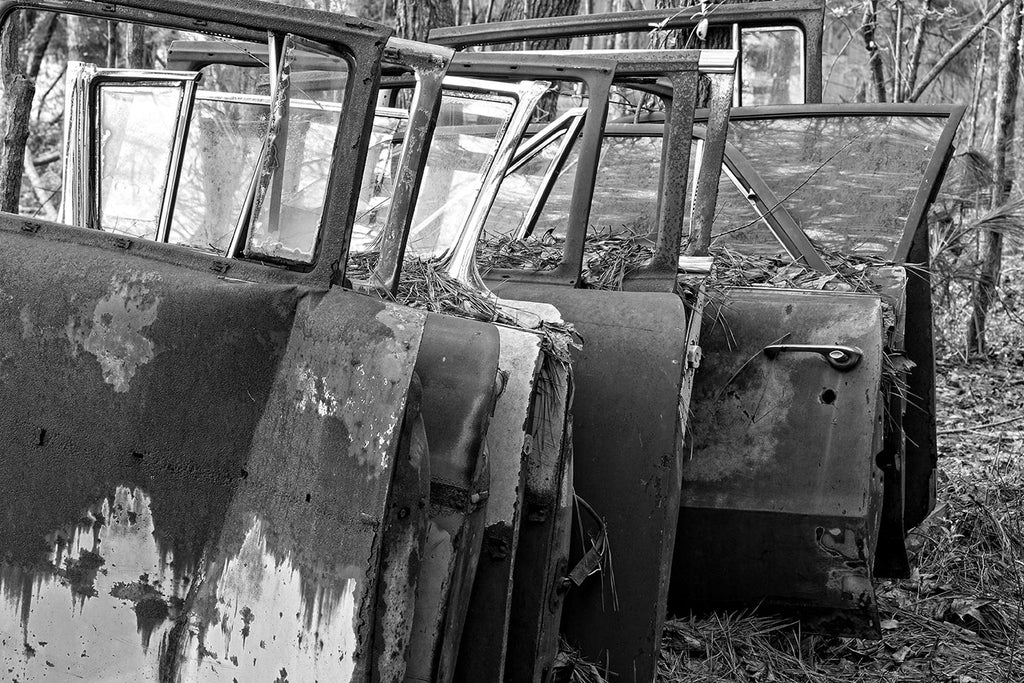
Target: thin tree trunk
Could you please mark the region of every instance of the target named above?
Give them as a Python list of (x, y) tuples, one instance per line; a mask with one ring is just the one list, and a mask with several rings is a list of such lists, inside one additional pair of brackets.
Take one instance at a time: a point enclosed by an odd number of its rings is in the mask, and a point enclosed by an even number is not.
[(877, 0), (865, 0), (865, 9), (862, 24), (860, 29), (868, 56), (868, 66), (873, 90), (877, 102), (886, 102), (886, 93), (883, 64), (879, 49), (875, 39), (875, 33), (877, 26)]
[(967, 149), (975, 149), (979, 115), (978, 117), (982, 87), (984, 81), (987, 61), (987, 50), (988, 32), (982, 33), (982, 41), (979, 48), (979, 56), (975, 76), (975, 85), (970, 109), (972, 113), (971, 122), (968, 139)]
[(894, 63), (893, 72), (893, 102), (901, 102), (903, 95), (905, 78), (902, 67), (903, 57), (902, 52), (903, 42), (902, 37), (904, 22), (904, 6), (902, 0), (897, 0), (896, 5), (896, 20), (894, 34), (894, 54), (893, 59)]
[(152, 66), (148, 63), (145, 39), (145, 26), (138, 24), (132, 23), (125, 25), (124, 48), (124, 61), (127, 68), (136, 69), (144, 69)]
[(118, 22), (109, 21), (106, 25), (106, 58), (105, 63), (108, 68), (118, 68), (118, 59), (120, 51), (120, 39)]
[(55, 14), (41, 11), (36, 17), (26, 40), (22, 40), (23, 30), (18, 15), (9, 19), (2, 37), (2, 69), (3, 93), (2, 148), (0, 148), (0, 211), (15, 213), (19, 210), (20, 190), (24, 168), (25, 150), (29, 134), (30, 117), (36, 82), (41, 62), (55, 28)]
[[(1008, 195), (1007, 151), (1014, 138), (1016, 103), (1019, 82), (1020, 46), (1024, 0), (1015, 0), (1002, 16), (995, 120), (992, 199), (991, 207), (996, 208), (1004, 203)], [(986, 339), (985, 330), (988, 312), (995, 295), (1001, 270), (1002, 248), (1002, 234), (986, 229), (983, 247), (983, 259), (978, 280), (974, 289), (973, 314), (969, 323), (967, 344), (968, 352), (980, 355), (986, 354)]]
[(915, 26), (911, 50), (906, 73), (906, 82), (901, 94), (901, 101), (905, 100), (907, 93), (912, 92), (915, 87), (923, 50), (928, 20), (932, 7), (932, 0), (923, 0), (920, 18)]

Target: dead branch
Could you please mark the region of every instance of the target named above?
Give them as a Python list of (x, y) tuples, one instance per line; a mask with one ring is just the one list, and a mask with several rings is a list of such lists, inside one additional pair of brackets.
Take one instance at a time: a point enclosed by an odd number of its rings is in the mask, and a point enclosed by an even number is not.
[(970, 44), (977, 35), (1009, 4), (1012, 0), (997, 0), (996, 4), (987, 12), (985, 16), (945, 53), (926, 75), (922, 78), (920, 83), (916, 86), (907, 99), (908, 102), (915, 102), (953, 59), (966, 47)]

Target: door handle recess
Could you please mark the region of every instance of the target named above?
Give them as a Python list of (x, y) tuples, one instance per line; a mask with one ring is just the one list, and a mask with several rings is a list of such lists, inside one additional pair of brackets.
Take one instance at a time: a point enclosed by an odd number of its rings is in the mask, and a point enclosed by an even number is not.
[(841, 372), (845, 372), (851, 370), (857, 366), (862, 358), (863, 352), (857, 347), (833, 345), (799, 344), (775, 344), (764, 347), (763, 352), (770, 359), (774, 359), (782, 352), (815, 353), (820, 355), (835, 369)]

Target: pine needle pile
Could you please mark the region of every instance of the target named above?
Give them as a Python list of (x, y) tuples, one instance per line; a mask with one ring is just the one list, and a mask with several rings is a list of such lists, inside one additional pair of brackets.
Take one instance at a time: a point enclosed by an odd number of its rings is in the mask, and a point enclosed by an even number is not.
[[(653, 251), (653, 244), (647, 235), (638, 228), (625, 227), (621, 231), (599, 230), (589, 232), (585, 244), (582, 278), (589, 289), (620, 290), (624, 278), (649, 260)], [(482, 273), (492, 269), (551, 270), (561, 262), (565, 240), (550, 233), (540, 236), (531, 236), (521, 239), (515, 239), (509, 236), (481, 237), (477, 251), (477, 260)]]
[[(724, 246), (711, 248), (714, 265), (713, 277), (708, 281), (715, 288), (757, 286), (868, 293), (878, 293), (878, 288), (870, 277), (872, 269), (893, 265), (882, 260), (834, 252), (822, 251), (822, 257), (835, 273), (824, 274), (788, 257), (743, 254)], [(588, 233), (584, 250), (583, 280), (589, 289), (621, 289), (624, 278), (645, 264), (653, 254), (653, 243), (646, 231), (625, 226), (620, 231), (593, 230)], [(483, 272), (492, 268), (534, 270), (550, 270), (560, 262), (565, 240), (550, 234), (514, 239), (508, 236), (481, 239), (477, 254), (478, 263)]]
[[(474, 289), (448, 275), (440, 260), (409, 257), (403, 263), (402, 274), (394, 301), (400, 304), (437, 313), (514, 327), (539, 333), (542, 337), (541, 345), (548, 358), (567, 364), (571, 361), (571, 349), (581, 349), (582, 340), (570, 323), (534, 320), (528, 325), (516, 311), (503, 304), (492, 294)], [(351, 279), (370, 280), (378, 257), (376, 251), (350, 255), (346, 275)]]

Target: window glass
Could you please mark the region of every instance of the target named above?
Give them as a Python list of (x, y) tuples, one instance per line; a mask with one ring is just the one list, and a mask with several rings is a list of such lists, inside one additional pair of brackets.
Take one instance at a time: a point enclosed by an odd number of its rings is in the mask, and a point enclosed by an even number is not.
[(729, 139), (750, 162), (814, 244), (827, 250), (892, 258), (906, 228), (906, 219), (947, 119), (943, 117), (905, 116), (829, 116), (730, 120)]
[[(536, 199), (565, 139), (566, 132), (562, 130), (553, 135), (531, 158), (503, 178), (501, 186), (485, 222), (483, 233), (477, 244), (476, 261), (482, 272), (492, 268), (522, 268), (532, 270), (547, 269), (557, 264), (561, 258), (561, 249), (557, 248), (543, 253), (531, 253), (538, 250), (523, 249), (518, 241), (525, 227), (529, 211)], [(528, 243), (540, 244), (539, 240), (546, 240), (552, 247), (556, 244), (554, 240), (535, 233), (533, 237), (526, 237)]]
[(252, 257), (270, 257), (299, 262), (311, 262), (314, 256), (327, 189), (336, 133), (339, 124), (348, 65), (342, 58), (324, 57), (318, 60), (296, 59), (295, 48), (288, 48), (288, 72), (276, 102), (271, 102), (271, 133), (262, 155), (254, 209), (255, 220), (251, 228), (245, 255)]
[(202, 91), (197, 95), (192, 114), (169, 240), (173, 243), (223, 253), (227, 250), (255, 170), (262, 142), (268, 127), (269, 107), (265, 102), (234, 100), (209, 91)]
[(784, 248), (748, 200), (745, 188), (730, 173), (723, 169), (720, 176), (712, 234), (712, 246), (724, 246), (746, 254), (755, 254), (764, 256), (777, 257), (785, 254)]
[(423, 257), (442, 256), (453, 247), (465, 223), (497, 148), (497, 144), (506, 122), (516, 105), (513, 99), (481, 99), (467, 95), (445, 94), (442, 99), (442, 110), (426, 161), (426, 166), (414, 215), (408, 248), (410, 255)]
[(99, 146), (99, 227), (105, 230), (147, 239), (157, 238), (182, 93), (182, 86), (134, 88), (125, 88), (112, 85), (99, 85), (99, 128), (97, 133)]
[(397, 141), (403, 139), (408, 117), (406, 113), (396, 111), (385, 114), (378, 113), (375, 118), (361, 184), (357, 212), (350, 249), (355, 253), (371, 249), (387, 222), (394, 190), (395, 173), (401, 160), (402, 146)]
[(764, 27), (760, 28), (744, 28), (741, 32), (741, 103), (745, 106), (772, 104), (802, 103), (804, 99), (803, 34), (796, 27)]

